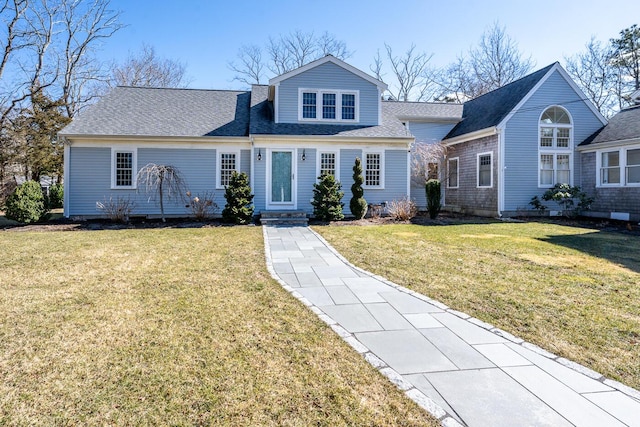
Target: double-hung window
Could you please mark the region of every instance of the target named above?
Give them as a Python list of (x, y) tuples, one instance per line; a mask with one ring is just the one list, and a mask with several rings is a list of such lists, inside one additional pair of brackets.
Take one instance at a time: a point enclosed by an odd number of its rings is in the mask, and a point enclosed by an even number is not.
[(299, 89), (299, 105), (298, 116), (299, 120), (304, 121), (334, 122), (349, 123), (357, 123), (359, 120), (359, 110), (358, 106), (359, 98), (359, 91), (314, 89)]
[(457, 157), (448, 159), (447, 164), (447, 188), (459, 188), (459, 158)]
[(538, 145), (539, 155), (539, 187), (547, 188), (559, 183), (572, 184), (572, 135), (573, 129), (571, 119), (568, 112), (563, 108), (556, 105), (545, 110), (541, 117), (539, 125), (539, 141)]
[(134, 189), (136, 184), (136, 149), (112, 149), (112, 162), (111, 187), (115, 189)]
[(601, 152), (600, 182), (603, 185), (610, 185), (614, 184), (618, 186), (621, 182), (620, 165), (620, 155), (619, 151)]
[(317, 99), (317, 94), (314, 92), (304, 92), (302, 95), (302, 117), (305, 119), (316, 119), (317, 109), (317, 105), (316, 101)]
[(488, 188), (493, 186), (492, 177), (493, 177), (492, 162), (492, 153), (482, 153), (477, 155), (477, 188)]
[(384, 183), (383, 179), (384, 173), (384, 155), (380, 152), (365, 152), (363, 156), (364, 158), (363, 166), (364, 172), (364, 187), (369, 188), (384, 188)]
[(230, 180), (232, 175), (234, 171), (237, 171), (237, 166), (238, 154), (235, 152), (219, 152), (218, 157), (218, 170), (216, 186), (220, 189), (224, 188), (229, 185)]
[(640, 149), (628, 149), (626, 152), (626, 180), (627, 184), (640, 184)]

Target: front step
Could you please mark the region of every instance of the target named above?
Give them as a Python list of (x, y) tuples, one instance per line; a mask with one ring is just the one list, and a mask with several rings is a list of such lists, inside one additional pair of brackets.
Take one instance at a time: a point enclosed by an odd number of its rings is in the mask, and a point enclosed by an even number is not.
[(261, 211), (260, 221), (262, 225), (291, 225), (304, 226), (308, 225), (308, 221), (307, 214), (303, 211), (296, 211), (289, 210), (285, 211)]

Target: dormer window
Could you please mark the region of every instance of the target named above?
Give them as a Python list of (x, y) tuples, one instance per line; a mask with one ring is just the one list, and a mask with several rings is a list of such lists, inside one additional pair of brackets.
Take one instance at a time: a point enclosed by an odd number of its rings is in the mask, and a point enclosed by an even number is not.
[(305, 89), (299, 89), (299, 121), (306, 121), (333, 122), (348, 122), (355, 123), (359, 121), (358, 101), (359, 95), (359, 91), (335, 90)]

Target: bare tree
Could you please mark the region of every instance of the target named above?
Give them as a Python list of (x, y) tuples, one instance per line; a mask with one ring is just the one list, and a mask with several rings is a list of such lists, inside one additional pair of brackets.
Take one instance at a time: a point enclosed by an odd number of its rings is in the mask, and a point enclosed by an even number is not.
[(318, 36), (313, 32), (304, 32), (299, 29), (287, 34), (281, 34), (276, 37), (270, 36), (264, 48), (254, 45), (244, 45), (239, 49), (236, 62), (229, 62), (228, 67), (236, 73), (233, 79), (249, 85), (254, 84), (259, 84), (267, 78), (265, 69), (273, 75), (280, 75), (320, 58), (329, 54), (343, 60), (351, 56), (351, 52), (347, 50), (346, 43), (326, 32)]
[[(391, 46), (385, 43), (386, 59), (391, 70), (392, 78), (388, 83), (390, 88), (389, 91), (392, 97), (400, 101), (422, 101), (430, 99), (434, 95), (433, 88), (432, 71), (428, 65), (433, 55), (422, 52), (417, 52), (414, 44), (401, 56), (395, 55)], [(374, 63), (370, 68), (375, 73), (377, 78), (381, 80), (384, 62), (378, 51), (374, 59)]]
[(417, 185), (424, 186), (428, 180), (433, 178), (438, 179), (439, 166), (445, 157), (447, 150), (445, 145), (441, 142), (429, 141), (431, 142), (417, 141), (412, 144), (411, 151), (411, 173), (412, 181)]
[(179, 88), (188, 87), (189, 81), (186, 76), (186, 66), (182, 63), (178, 61), (157, 56), (154, 47), (143, 43), (142, 49), (136, 54), (129, 54), (128, 58), (120, 65), (116, 65), (112, 68), (111, 77), (109, 81), (110, 86), (122, 85), (127, 86), (154, 87)]
[(155, 201), (159, 203), (162, 221), (166, 222), (164, 210), (164, 201), (169, 200), (182, 201), (186, 200), (186, 183), (179, 169), (170, 165), (158, 165), (153, 163), (149, 163), (139, 170), (136, 178), (139, 186), (144, 189), (145, 193), (149, 195), (149, 201)]
[(262, 49), (256, 45), (244, 45), (238, 50), (237, 59), (240, 62), (229, 62), (228, 65), (231, 70), (236, 73), (233, 80), (236, 80), (249, 86), (252, 84), (261, 84), (265, 78), (265, 65), (262, 56)]
[(110, 0), (91, 0), (87, 1), (73, 0), (61, 0), (63, 11), (62, 21), (63, 25), (63, 48), (61, 72), (63, 80), (62, 87), (62, 97), (65, 102), (68, 117), (72, 118), (86, 105), (92, 101), (98, 94), (89, 90), (91, 83), (103, 82), (106, 77), (92, 55), (94, 49), (105, 39), (109, 38), (123, 26), (119, 21), (120, 12), (110, 10)]
[(496, 22), (493, 26), (484, 32), (477, 47), (470, 51), (470, 63), (481, 90), (487, 92), (501, 87), (522, 77), (528, 73), (534, 65), (531, 57), (525, 58), (519, 51), (517, 43), (506, 34), (506, 30)]
[(477, 46), (469, 50), (467, 58), (460, 57), (443, 72), (439, 73), (438, 83), (441, 87), (440, 94), (441, 99), (451, 98), (462, 99), (474, 98), (483, 94), (499, 88), (524, 76), (530, 71), (534, 64), (531, 57), (525, 58), (519, 50), (516, 42), (507, 35), (505, 29), (496, 22), (483, 33)]
[(567, 71), (585, 93), (589, 99), (605, 117), (611, 117), (619, 106), (617, 88), (619, 77), (619, 71), (612, 63), (613, 54), (613, 49), (611, 45), (607, 44), (603, 45), (600, 41), (596, 41), (593, 36), (590, 41), (585, 45), (585, 51), (576, 54), (570, 57), (565, 57)]

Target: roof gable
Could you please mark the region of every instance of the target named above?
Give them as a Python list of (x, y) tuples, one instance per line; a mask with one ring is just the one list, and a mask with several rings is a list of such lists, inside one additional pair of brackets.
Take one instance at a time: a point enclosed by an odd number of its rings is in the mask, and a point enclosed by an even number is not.
[(275, 77), (269, 80), (269, 85), (274, 85), (279, 83), (284, 80), (288, 79), (295, 76), (326, 63), (330, 62), (338, 66), (378, 87), (382, 91), (386, 90), (388, 86), (383, 82), (358, 69), (331, 55), (326, 55), (326, 56), (311, 62), (301, 67)]
[(525, 98), (532, 90), (551, 70), (558, 63), (555, 63), (500, 88), (485, 94), (465, 103), (463, 107), (463, 117), (461, 122), (453, 128), (445, 138), (445, 140), (499, 125), (516, 107), (520, 105)]

